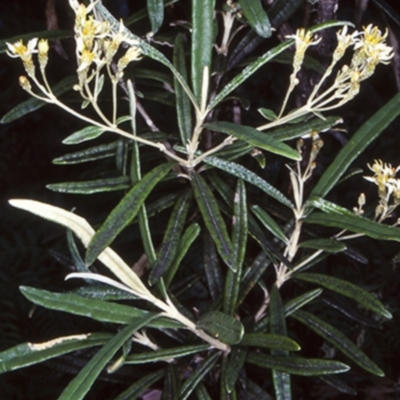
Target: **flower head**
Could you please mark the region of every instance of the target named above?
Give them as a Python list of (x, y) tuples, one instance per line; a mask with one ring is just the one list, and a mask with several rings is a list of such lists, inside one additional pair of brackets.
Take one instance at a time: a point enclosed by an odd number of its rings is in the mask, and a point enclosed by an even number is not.
[(295, 44), (296, 48), (294, 59), (294, 66), (295, 70), (300, 68), (303, 62), (305, 53), (309, 46), (317, 45), (321, 40), (321, 38), (313, 40), (313, 34), (309, 31), (307, 31), (303, 28), (301, 28), (296, 31), (296, 34), (286, 36), (287, 38), (291, 38), (295, 40)]
[(376, 67), (379, 63), (388, 64), (394, 56), (393, 48), (385, 44), (385, 41), (388, 35), (387, 29), (383, 35), (376, 25), (374, 28), (371, 24), (364, 28), (363, 31), (355, 41), (355, 53), (353, 57), (351, 66), (362, 70), (362, 81), (372, 75)]
[(36, 37), (28, 41), (27, 45), (24, 45), (22, 39), (15, 43), (14, 44), (6, 43), (8, 48), (7, 54), (11, 57), (15, 58), (19, 57), (22, 61), (25, 69), (30, 76), (34, 76), (35, 69), (32, 57), (32, 54), (37, 53), (36, 47), (38, 40)]
[(393, 182), (398, 180), (395, 179), (396, 173), (400, 168), (400, 166), (396, 168), (392, 167), (392, 165), (388, 163), (383, 163), (382, 160), (375, 160), (373, 165), (368, 164), (369, 169), (374, 172), (374, 176), (365, 176), (364, 178), (369, 181), (375, 183), (378, 187), (379, 195), (381, 199), (385, 199), (387, 200), (390, 195), (395, 189)]
[(39, 55), (38, 56), (41, 69), (44, 69), (46, 66), (48, 61), (48, 57), (49, 45), (47, 40), (45, 39), (41, 39), (38, 44), (38, 51)]

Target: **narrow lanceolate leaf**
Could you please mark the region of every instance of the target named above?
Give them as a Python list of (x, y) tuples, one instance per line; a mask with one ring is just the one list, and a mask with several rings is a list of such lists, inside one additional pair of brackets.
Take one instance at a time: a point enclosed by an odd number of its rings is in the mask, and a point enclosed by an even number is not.
[(125, 176), (115, 178), (101, 179), (77, 182), (66, 182), (46, 185), (46, 188), (53, 191), (62, 193), (77, 194), (90, 194), (122, 190), (125, 190), (131, 187), (131, 183), (129, 177)]
[[(47, 103), (35, 98), (30, 98), (30, 99), (20, 104), (11, 110), (5, 115), (1, 118), (1, 123), (9, 123), (18, 119), (42, 107), (47, 104)], [(65, 78), (61, 81), (52, 88), (54, 95), (58, 96), (70, 90), (76, 82), (76, 75)]]
[(251, 127), (228, 122), (215, 122), (213, 123), (209, 123), (204, 125), (206, 128), (217, 132), (222, 132), (231, 135), (252, 145), (259, 148), (264, 149), (275, 154), (281, 155), (290, 159), (296, 160), (300, 160), (301, 158), (300, 154), (289, 146), (275, 139), (266, 133), (257, 130)]
[(147, 0), (147, 7), (148, 13), (150, 20), (152, 32), (154, 35), (158, 31), (163, 22), (164, 16), (164, 4), (163, 0)]
[(334, 291), (359, 303), (363, 307), (374, 312), (379, 315), (385, 318), (391, 319), (392, 315), (375, 296), (355, 285), (344, 280), (322, 274), (310, 273), (300, 273), (295, 275), (296, 278), (301, 280), (318, 284), (330, 290)]
[(386, 240), (400, 242), (400, 228), (379, 223), (355, 214), (351, 215), (341, 215), (339, 219), (337, 214), (327, 214), (318, 212), (314, 212), (304, 220), (307, 223), (342, 229), (357, 233), (363, 234), (369, 237), (380, 240)]
[[(310, 291), (296, 297), (284, 304), (284, 313), (286, 317), (290, 315), (294, 312), (310, 302), (319, 296), (324, 291), (321, 289), (315, 289)], [(269, 323), (269, 317), (267, 316), (261, 320), (256, 326), (256, 332), (264, 331), (268, 327)]]
[(383, 371), (373, 362), (366, 356), (364, 352), (342, 333), (332, 326), (314, 315), (304, 311), (299, 310), (292, 314), (292, 317), (296, 319), (308, 327), (320, 336), (333, 345), (339, 350), (362, 368), (375, 375), (384, 376)]
[(350, 387), (347, 383), (340, 379), (335, 375), (326, 375), (318, 378), (323, 381), (325, 383), (333, 387), (337, 390), (343, 393), (348, 394), (353, 396), (357, 395), (357, 391)]
[(157, 183), (163, 179), (172, 167), (172, 163), (165, 163), (155, 168), (144, 176), (124, 197), (118, 205), (114, 209), (92, 239), (89, 244), (86, 255), (86, 264), (91, 265), (103, 250), (111, 244), (115, 238), (133, 219), (139, 211), (145, 200)]
[[(93, 319), (98, 321), (119, 324), (128, 324), (138, 319), (149, 316), (156, 314), (148, 311), (142, 310), (126, 305), (109, 302), (103, 300), (97, 299), (86, 298), (76, 294), (66, 293), (56, 293), (30, 287), (23, 286), (19, 287), (23, 295), (35, 304), (50, 309), (69, 313)], [(178, 323), (166, 318), (159, 318), (152, 320), (149, 324), (150, 327), (164, 328), (178, 328), (182, 326)]]
[(88, 334), (84, 334), (61, 337), (46, 342), (38, 343), (24, 343), (8, 349), (0, 353), (0, 373), (2, 373), (29, 366), (35, 364), (75, 351), (104, 344), (113, 336), (109, 334), (95, 333), (90, 333)]
[(271, 30), (271, 25), (267, 14), (263, 8), (260, 0), (240, 0), (239, 2), (245, 17), (250, 25), (259, 36), (266, 38), (270, 37), (272, 33)]
[(79, 373), (69, 384), (64, 390), (58, 400), (79, 400), (83, 399), (92, 386), (94, 382), (103, 369), (122, 345), (138, 330), (148, 324), (156, 316), (152, 315), (141, 318), (123, 329), (108, 342), (85, 366)]
[(149, 281), (151, 285), (157, 282), (159, 279), (170, 266), (174, 260), (178, 250), (179, 243), (186, 220), (189, 208), (191, 197), (191, 192), (187, 192), (178, 200), (171, 214), (165, 234), (158, 255), (157, 259), (150, 272)]
[(230, 393), (234, 390), (237, 379), (245, 361), (247, 353), (247, 349), (241, 346), (234, 346), (231, 351), (229, 355), (229, 359), (228, 363), (226, 367), (225, 375), (223, 378), (225, 386), (227, 392)]
[(289, 357), (276, 356), (272, 356), (265, 354), (253, 352), (249, 352), (247, 356), (246, 361), (259, 367), (272, 369), (294, 375), (309, 376), (315, 376), (347, 372), (351, 368), (345, 364), (340, 362), (321, 359), (310, 359), (288, 356)]
[(197, 323), (195, 328), (204, 330), (221, 341), (227, 344), (231, 345), (236, 344), (240, 342), (243, 336), (244, 332), (244, 328), (241, 322), (232, 316), (229, 316), (219, 311), (211, 311), (201, 316), (201, 317)]
[(191, 182), (194, 190), (195, 197), (206, 226), (217, 247), (218, 252), (224, 261), (231, 270), (236, 271), (237, 267), (234, 257), (234, 252), (232, 244), (227, 231), (226, 225), (223, 219), (216, 200), (212, 192), (205, 181), (199, 174), (193, 173)]
[(208, 372), (212, 370), (218, 359), (221, 353), (215, 353), (204, 361), (201, 366), (196, 369), (196, 370), (183, 384), (180, 391), (179, 400), (186, 400)]
[(215, 0), (204, 0), (200, 2), (195, 0), (192, 0), (192, 34), (191, 63), (191, 74), (193, 91), (199, 103), (200, 103), (201, 99), (203, 80), (203, 72), (205, 67), (208, 67), (208, 72), (211, 68), (212, 50), (214, 39), (214, 25), (213, 20), (214, 14)]
[(114, 400), (133, 400), (138, 398), (146, 389), (150, 387), (156, 382), (160, 380), (165, 374), (165, 369), (163, 369), (158, 371), (150, 373), (137, 381), (122, 393), (117, 396)]
[(359, 128), (346, 145), (339, 153), (319, 180), (318, 184), (314, 188), (310, 195), (310, 198), (315, 196), (324, 197), (334, 186), (347, 170), (351, 164), (364, 150), (369, 144), (381, 134), (384, 130), (400, 113), (400, 93), (398, 93), (384, 106), (379, 110)]
[(257, 187), (267, 194), (275, 199), (281, 203), (291, 208), (294, 207), (291, 201), (284, 196), (281, 192), (271, 185), (266, 181), (253, 172), (247, 169), (241, 165), (233, 162), (224, 160), (216, 157), (208, 157), (203, 161), (207, 164), (215, 167), (231, 174)]
[(282, 241), (286, 244), (288, 243), (288, 239), (278, 224), (262, 209), (257, 205), (255, 205), (251, 207), (253, 212), (257, 217), (266, 229), (267, 229), (276, 237)]
[(214, 301), (218, 299), (223, 290), (224, 282), (224, 276), (221, 269), (220, 262), (217, 251), (216, 246), (211, 236), (207, 230), (203, 230), (203, 261), (204, 271), (206, 278), (207, 287), (211, 297)]
[(300, 350), (300, 346), (293, 340), (285, 336), (276, 334), (268, 333), (249, 333), (244, 335), (239, 345), (247, 346), (268, 348), (276, 350), (295, 351)]
[(268, 130), (266, 133), (274, 138), (274, 139), (282, 141), (295, 139), (304, 136), (308, 136), (315, 132), (320, 133), (328, 130), (334, 126), (342, 122), (342, 120), (340, 117), (330, 116), (323, 120), (318, 118), (314, 119), (311, 121), (305, 123), (303, 122), (298, 124), (292, 125), (285, 125), (281, 127)]
[(235, 311), (239, 293), (242, 271), (242, 267), (247, 246), (248, 224), (246, 190), (243, 180), (239, 179), (237, 185), (233, 203), (232, 239), (234, 250), (234, 255), (237, 262), (237, 271), (235, 272), (229, 270), (226, 276), (224, 294), (224, 300), (223, 309), (226, 314), (233, 315)]
[(303, 0), (275, 0), (272, 5), (268, 12), (271, 18), (272, 24), (276, 28), (280, 26), (284, 22), (291, 17), (298, 8), (303, 4)]
[(136, 353), (127, 357), (126, 359), (126, 363), (131, 364), (140, 364), (154, 362), (166, 361), (170, 362), (172, 359), (182, 357), (196, 353), (204, 351), (210, 348), (210, 345), (189, 345), (173, 348), (150, 351), (143, 353)]
[(200, 232), (200, 226), (196, 223), (192, 223), (194, 224), (189, 225), (183, 234), (179, 242), (177, 252), (175, 257), (169, 269), (166, 273), (164, 277), (164, 282), (166, 287), (168, 287), (172, 280), (182, 260), (187, 253), (190, 247), (194, 241), (198, 236)]
[[(87, 247), (95, 232), (89, 224), (84, 218), (80, 217), (75, 214), (57, 207), (52, 206), (47, 204), (31, 200), (14, 199), (8, 202), (13, 206), (28, 211), (43, 218), (59, 224), (74, 232), (76, 236), (80, 239), (84, 246)], [(97, 257), (108, 269), (138, 295), (143, 298), (148, 299), (153, 299), (152, 295), (144, 285), (140, 279), (124, 261), (110, 248), (107, 248)]]
[[(192, 134), (192, 114), (190, 101), (178, 80), (174, 77), (174, 86), (178, 124), (182, 145), (186, 145)], [(187, 81), (187, 70), (182, 34), (178, 34), (174, 43), (173, 62), (175, 67), (180, 73), (185, 81)]]
[(197, 386), (195, 390), (196, 395), (198, 400), (212, 400), (206, 389), (204, 385), (200, 382)]
[(74, 144), (78, 144), (87, 141), (92, 140), (102, 135), (105, 131), (106, 130), (102, 127), (94, 126), (89, 126), (72, 134), (62, 141), (63, 144), (71, 145)]
[(310, 240), (302, 242), (299, 246), (299, 247), (312, 249), (321, 250), (331, 253), (335, 253), (344, 251), (347, 247), (344, 243), (333, 239), (313, 239), (315, 240)]
[(117, 145), (117, 141), (114, 142), (95, 146), (83, 150), (67, 154), (63, 156), (53, 159), (52, 163), (58, 165), (63, 165), (76, 164), (88, 162), (111, 157), (115, 156), (116, 149)]
[[(270, 293), (269, 315), (270, 323), (270, 330), (271, 334), (279, 335), (287, 337), (287, 332), (286, 323), (283, 305), (279, 290), (275, 285), (274, 285)], [(291, 400), (291, 387), (290, 372), (282, 370), (278, 368), (273, 368), (272, 371), (275, 394), (277, 400)], [(284, 359), (289, 357), (289, 352), (286, 350), (271, 350), (272, 356), (277, 356)]]
[(178, 375), (177, 377), (178, 372), (178, 370), (177, 372), (178, 367), (177, 365), (169, 364), (165, 378), (163, 383), (163, 387), (161, 400), (178, 400), (179, 390), (178, 386), (179, 382)]

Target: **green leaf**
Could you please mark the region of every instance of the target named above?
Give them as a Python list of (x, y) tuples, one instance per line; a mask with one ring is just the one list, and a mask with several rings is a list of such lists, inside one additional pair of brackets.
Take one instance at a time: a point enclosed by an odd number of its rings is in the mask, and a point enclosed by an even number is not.
[[(289, 316), (294, 312), (310, 302), (319, 296), (323, 291), (322, 289), (315, 289), (310, 291), (296, 297), (284, 304), (284, 311), (285, 317)], [(269, 320), (269, 316), (267, 316), (257, 323), (255, 329), (257, 331), (263, 331), (268, 328)]]
[(216, 363), (221, 353), (218, 352), (209, 357), (203, 362), (201, 366), (197, 368), (195, 372), (184, 382), (181, 388), (180, 393), (179, 400), (186, 400), (208, 372), (210, 372)]
[[(279, 290), (275, 285), (274, 285), (270, 293), (269, 315), (270, 329), (271, 334), (279, 335), (287, 338), (287, 332), (286, 323), (283, 305)], [(273, 367), (272, 371), (275, 394), (277, 400), (291, 400), (291, 387), (290, 372), (274, 368)], [(286, 350), (271, 350), (272, 356), (278, 356), (283, 359), (285, 358), (289, 358), (289, 352)]]
[(268, 12), (271, 18), (272, 24), (274, 27), (278, 27), (284, 22), (290, 18), (303, 3), (303, 0), (275, 0), (272, 5)]
[[(178, 80), (174, 77), (174, 87), (176, 102), (176, 108), (181, 141), (182, 145), (186, 145), (192, 134), (192, 115), (190, 101), (185, 92), (182, 88)], [(174, 44), (173, 61), (175, 67), (180, 73), (185, 81), (187, 81), (187, 69), (184, 50), (182, 34), (177, 34)]]
[(179, 242), (177, 252), (175, 258), (168, 271), (166, 271), (164, 278), (164, 282), (167, 288), (172, 280), (182, 260), (187, 253), (190, 247), (194, 241), (198, 236), (200, 232), (200, 227), (197, 223), (193, 223), (186, 229), (181, 238)]
[(232, 241), (234, 249), (234, 255), (237, 262), (237, 271), (235, 272), (229, 270), (226, 276), (224, 294), (224, 302), (223, 307), (224, 313), (230, 315), (234, 314), (239, 293), (241, 277), (242, 275), (242, 267), (247, 247), (248, 227), (246, 189), (244, 183), (240, 178), (237, 183), (233, 204)]
[[(155, 313), (138, 309), (127, 305), (113, 303), (98, 299), (90, 299), (76, 294), (64, 293), (55, 293), (30, 287), (23, 286), (19, 287), (23, 295), (35, 304), (39, 305), (52, 310), (56, 310), (90, 318), (97, 321), (119, 324), (129, 324), (141, 318), (155, 315)], [(150, 321), (149, 326), (157, 328), (180, 328), (180, 324), (168, 318), (158, 318)]]
[(239, 0), (239, 2), (245, 17), (250, 25), (256, 33), (260, 36), (264, 38), (268, 38), (272, 35), (270, 22), (268, 18), (267, 14), (263, 8), (260, 0)]
[(301, 280), (318, 284), (328, 289), (354, 300), (364, 307), (387, 319), (391, 319), (392, 315), (375, 296), (355, 285), (344, 280), (322, 274), (308, 273), (300, 273), (295, 275), (295, 278)]
[(87, 141), (92, 140), (102, 135), (105, 131), (106, 130), (102, 127), (94, 126), (89, 126), (72, 134), (62, 141), (63, 144), (71, 145), (72, 144), (78, 144)]
[(251, 207), (251, 208), (253, 212), (258, 218), (265, 228), (270, 231), (273, 235), (282, 241), (286, 244), (290, 243), (288, 239), (278, 224), (262, 209), (257, 205), (255, 205)]
[(396, 227), (382, 224), (355, 214), (349, 215), (341, 215), (339, 219), (337, 214), (327, 214), (318, 212), (314, 212), (303, 221), (310, 224), (316, 224), (329, 227), (344, 229), (353, 232), (359, 233), (375, 239), (400, 242), (400, 229)]
[[(17, 106), (11, 110), (5, 115), (2, 117), (1, 122), (3, 124), (12, 122), (42, 107), (47, 104), (47, 103), (35, 98), (30, 98)], [(52, 90), (55, 96), (59, 96), (64, 93), (70, 90), (76, 82), (76, 75), (65, 78), (53, 87)]]
[(300, 350), (300, 346), (293, 340), (283, 335), (268, 333), (246, 333), (243, 337), (239, 345), (267, 348), (276, 350), (295, 351)]
[(53, 191), (61, 193), (78, 194), (92, 194), (97, 193), (124, 190), (131, 188), (131, 183), (129, 177), (125, 176), (121, 176), (116, 178), (100, 179), (77, 182), (66, 182), (46, 185), (46, 188)]
[(95, 234), (89, 243), (86, 255), (86, 264), (91, 265), (102, 252), (107, 247), (112, 243), (115, 238), (133, 219), (138, 213), (146, 198), (159, 181), (163, 179), (172, 167), (172, 163), (164, 163), (146, 174), (124, 197), (119, 204), (115, 207), (101, 227)]
[(83, 399), (92, 386), (94, 382), (103, 369), (118, 350), (136, 331), (145, 326), (153, 319), (155, 318), (155, 315), (151, 315), (142, 318), (127, 326), (118, 333), (100, 350), (96, 354), (85, 366), (78, 374), (68, 385), (64, 390), (58, 400), (79, 400)]
[(205, 67), (208, 67), (208, 75), (211, 68), (212, 56), (212, 51), (214, 40), (214, 25), (213, 21), (215, 4), (215, 0), (206, 0), (200, 1), (192, 0), (192, 29), (191, 68), (191, 75), (193, 91), (199, 104), (201, 102), (203, 82), (203, 72)]
[(243, 336), (244, 332), (244, 328), (241, 322), (235, 318), (227, 315), (219, 311), (211, 311), (202, 315), (196, 324), (196, 328), (204, 330), (211, 335), (217, 338), (224, 343), (231, 345), (236, 344), (240, 342)]
[(321, 250), (331, 253), (335, 253), (344, 251), (347, 247), (346, 246), (343, 242), (338, 241), (334, 239), (316, 239), (314, 240), (310, 240), (303, 242), (299, 245), (299, 247), (304, 248), (308, 248), (312, 249)]
[(315, 132), (319, 133), (324, 132), (343, 121), (340, 117), (330, 116), (323, 120), (318, 118), (317, 118), (305, 123), (303, 122), (297, 124), (291, 125), (286, 125), (268, 130), (266, 133), (274, 138), (274, 139), (282, 141), (295, 139), (304, 136), (308, 136)]
[(208, 231), (203, 231), (203, 261), (204, 271), (206, 279), (207, 287), (212, 299), (217, 300), (220, 296), (223, 290), (224, 282), (224, 278), (220, 264), (217, 251), (216, 246), (211, 236)]
[(69, 38), (73, 37), (73, 30), (45, 30), (43, 31), (33, 32), (26, 34), (16, 36), (0, 40), (0, 53), (4, 53), (8, 50), (6, 43), (10, 43), (13, 44), (18, 41), (21, 40), (26, 44), (27, 41), (34, 38), (40, 38), (44, 39), (55, 40)]
[(339, 350), (362, 368), (375, 375), (384, 376), (383, 371), (365, 355), (366, 354), (341, 332), (329, 324), (314, 315), (304, 311), (299, 310), (292, 314), (292, 317), (301, 322), (327, 341), (333, 345)]
[(178, 250), (179, 243), (186, 220), (189, 208), (191, 197), (191, 192), (187, 192), (179, 198), (171, 214), (164, 236), (158, 255), (157, 259), (151, 270), (149, 277), (149, 283), (152, 285), (156, 283), (173, 262)]
[(67, 154), (63, 156), (53, 159), (53, 164), (60, 165), (78, 164), (102, 159), (111, 157), (115, 155), (117, 145), (117, 141), (111, 143), (99, 145), (86, 149), (79, 151)]
[(273, 110), (264, 108), (260, 108), (257, 110), (263, 117), (264, 118), (268, 120), (268, 121), (272, 121), (277, 119), (278, 117), (277, 115)]
[(243, 180), (257, 187), (267, 194), (288, 207), (292, 208), (294, 207), (291, 201), (285, 197), (282, 193), (268, 183), (268, 182), (261, 178), (256, 174), (239, 164), (221, 159), (216, 157), (208, 157), (203, 161), (207, 164), (222, 170)]
[(315, 197), (324, 197), (335, 185), (346, 171), (351, 164), (364, 150), (369, 144), (381, 134), (384, 130), (400, 113), (400, 93), (398, 93), (384, 106), (379, 110), (359, 128), (346, 145), (339, 153), (319, 180), (318, 184), (314, 188), (310, 194), (310, 198)]
[(226, 389), (228, 393), (231, 393), (234, 389), (237, 379), (242, 368), (244, 364), (247, 353), (247, 351), (244, 347), (234, 346), (231, 351), (229, 355), (229, 359), (228, 363), (226, 367), (225, 375), (223, 378)]
[(219, 209), (218, 204), (212, 192), (206, 182), (199, 174), (194, 172), (191, 181), (194, 191), (195, 197), (206, 226), (210, 234), (216, 245), (218, 252), (226, 264), (231, 270), (236, 271), (237, 269), (236, 262), (234, 259), (234, 250), (228, 234), (226, 226)]
[(196, 395), (198, 400), (212, 400), (203, 384), (201, 382), (196, 386), (195, 391)]
[(246, 381), (247, 393), (248, 395), (247, 400), (274, 400), (272, 396), (271, 396), (262, 388), (251, 380), (247, 378)]
[(290, 315), (294, 312), (310, 302), (316, 298), (320, 296), (323, 291), (323, 290), (318, 288), (307, 292), (294, 298), (286, 303), (285, 302), (284, 308), (285, 316), (289, 316)]
[(333, 387), (337, 390), (343, 393), (348, 394), (353, 396), (357, 395), (357, 392), (345, 382), (334, 375), (326, 375), (318, 378), (321, 380), (332, 387)]
[(108, 341), (112, 335), (100, 333), (89, 333), (84, 334), (61, 337), (41, 343), (24, 343), (10, 348), (4, 351), (0, 352), (0, 373), (11, 371), (48, 360), (59, 356), (65, 354), (90, 347), (102, 345)]
[(164, 380), (161, 400), (178, 400), (179, 391), (178, 387), (179, 381), (179, 379), (177, 375), (177, 371), (178, 367), (175, 365), (169, 364), (168, 369), (166, 376)]
[(151, 29), (153, 34), (157, 33), (163, 22), (164, 14), (164, 7), (163, 0), (147, 0), (147, 8), (149, 17), (151, 24)]
[(114, 400), (133, 400), (137, 399), (141, 395), (142, 395), (144, 391), (162, 378), (166, 373), (165, 369), (164, 369), (151, 373), (138, 380), (132, 385), (122, 393), (117, 396)]
[(271, 264), (271, 261), (268, 256), (266, 252), (262, 251), (255, 259), (251, 266), (245, 272), (242, 279), (239, 293), (238, 304), (241, 304), (247, 295), (251, 290), (257, 283), (266, 270)]
[(289, 146), (275, 139), (266, 133), (261, 132), (249, 126), (240, 125), (229, 122), (216, 122), (210, 123), (204, 125), (205, 128), (218, 132), (222, 132), (233, 136), (245, 141), (254, 146), (294, 160), (300, 160), (301, 158), (300, 154)]
[(306, 359), (306, 358), (287, 356), (289, 357), (277, 356), (271, 356), (266, 354), (253, 352), (249, 352), (245, 361), (263, 368), (272, 369), (294, 375), (309, 376), (315, 376), (347, 372), (351, 368), (343, 363), (337, 361), (333, 361), (322, 359)]
[(182, 357), (204, 351), (210, 348), (210, 345), (203, 344), (205, 345), (190, 345), (173, 348), (149, 351), (142, 353), (136, 353), (132, 355), (127, 356), (126, 361), (127, 364), (143, 364), (153, 362), (171, 361), (171, 359)]

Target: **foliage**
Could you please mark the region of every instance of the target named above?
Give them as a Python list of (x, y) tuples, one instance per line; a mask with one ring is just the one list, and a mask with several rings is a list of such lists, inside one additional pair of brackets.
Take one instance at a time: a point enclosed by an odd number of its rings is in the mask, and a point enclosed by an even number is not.
[[(8, 55), (22, 60), (25, 71), (18, 82), (33, 97), (6, 113), (1, 122), (10, 123), (48, 104), (56, 105), (86, 124), (62, 141), (81, 148), (53, 160), (55, 164), (79, 166), (79, 180), (49, 184), (48, 189), (61, 193), (95, 196), (99, 193), (110, 195), (115, 205), (87, 218), (59, 207), (33, 200), (13, 199), (10, 204), (65, 227), (74, 271), (65, 277), (80, 282), (68, 291), (50, 291), (23, 285), (20, 292), (35, 305), (97, 321), (91, 332), (57, 334), (43, 342), (18, 344), (0, 353), (0, 372), (7, 372), (101, 345), (61, 393), (59, 399), (86, 399), (103, 370), (115, 375), (133, 365), (146, 365), (134, 370), (136, 378), (126, 382), (115, 399), (136, 399), (147, 389), (162, 388), (162, 398), (262, 398), (291, 399), (296, 393), (296, 376), (317, 377), (346, 394), (355, 391), (336, 375), (353, 369), (383, 377), (384, 372), (348, 335), (352, 320), (378, 327), (393, 318), (390, 309), (373, 292), (362, 287), (362, 283), (329, 275), (326, 270), (328, 259), (349, 251), (348, 241), (362, 237), (400, 242), (400, 230), (391, 219), (400, 201), (400, 180), (396, 178), (397, 168), (378, 160), (368, 166), (374, 175), (365, 178), (378, 186), (378, 202), (373, 213), (362, 192), (353, 211), (326, 199), (366, 147), (381, 134), (400, 113), (400, 95), (395, 96), (366, 121), (336, 155), (320, 177), (316, 172), (326, 133), (342, 122), (341, 118), (327, 114), (357, 97), (361, 83), (372, 76), (378, 64), (388, 64), (394, 53), (379, 29), (370, 25), (351, 34), (348, 22), (327, 21), (289, 35), (281, 43), (267, 42), (268, 50), (240, 63), (252, 46), (251, 37), (270, 38), (278, 27), (295, 13), (301, 2), (276, 0), (266, 12), (259, 0), (221, 4), (212, 0), (190, 3), (190, 24), (172, 32), (173, 37), (162, 37), (165, 8), (181, 2), (148, 0), (146, 8), (121, 23), (99, 2), (68, 1), (75, 15), (74, 39), (76, 43), (77, 73), (52, 86), (48, 80), (49, 43), (36, 35), (6, 43)], [(292, 68), (284, 87), (269, 108), (259, 107), (259, 124), (235, 111), (255, 102), (246, 86), (258, 72), (285, 55), (290, 56)], [(326, 29), (336, 29), (336, 45), (330, 61), (322, 66), (305, 52), (312, 46), (319, 47)], [(293, 108), (293, 97), (300, 86), (304, 67), (311, 65), (323, 73), (301, 102)], [(151, 100), (168, 113), (163, 132), (153, 123)], [(152, 32), (145, 39), (133, 33), (142, 16), (148, 16)], [(332, 309), (339, 309), (348, 319), (339, 326), (327, 322)], [(286, 178), (274, 179), (270, 166), (281, 165)], [(159, 42), (174, 46), (169, 57), (158, 49)], [(69, 33), (58, 31), (45, 37), (62, 39)], [(321, 349), (332, 346), (335, 350), (322, 358)], [(309, 337), (321, 345), (311, 348), (306, 344)], [(141, 117), (147, 126), (138, 125)], [(78, 97), (81, 107), (74, 106)], [(75, 242), (74, 234), (84, 247)]]

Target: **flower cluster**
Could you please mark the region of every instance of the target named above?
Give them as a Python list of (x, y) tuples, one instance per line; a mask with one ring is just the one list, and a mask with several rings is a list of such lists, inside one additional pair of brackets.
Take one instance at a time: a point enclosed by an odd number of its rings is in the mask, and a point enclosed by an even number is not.
[[(290, 94), (298, 83), (297, 75), (303, 64), (306, 50), (311, 46), (317, 45), (321, 39), (315, 39), (312, 33), (302, 28), (297, 30), (296, 34), (287, 36), (295, 41), (295, 52), (293, 62), (293, 71), (290, 77), (289, 87), (284, 99), (278, 119), (270, 123), (260, 126), (259, 130), (267, 129), (293, 120), (311, 112), (321, 117), (321, 113), (337, 108), (351, 100), (359, 93), (360, 83), (371, 76), (378, 64), (388, 64), (394, 55), (392, 47), (388, 46), (385, 42), (388, 35), (387, 31), (383, 34), (378, 28), (371, 25), (364, 27), (362, 31), (355, 31), (350, 34), (346, 24), (337, 34), (337, 46), (333, 53), (331, 63), (313, 90), (304, 106), (283, 116)], [(320, 93), (321, 89), (349, 48), (353, 48), (353, 54), (350, 65), (343, 65), (338, 72), (332, 84)]]
[(122, 78), (124, 70), (130, 62), (141, 59), (141, 52), (137, 41), (128, 38), (127, 34), (124, 33), (125, 28), (121, 20), (119, 32), (113, 32), (108, 21), (102, 21), (95, 19), (92, 13), (95, 2), (87, 7), (76, 0), (69, 0), (71, 8), (75, 11), (75, 27), (76, 51), (78, 66), (77, 70), (81, 89), (85, 83), (89, 83), (94, 74), (89, 75), (92, 65), (96, 74), (106, 65), (110, 65), (122, 44), (128, 45), (128, 48), (124, 55), (118, 60), (117, 69), (114, 76), (109, 69), (110, 78), (117, 81)]
[[(83, 86), (91, 81), (92, 78), (105, 66), (109, 67), (118, 51), (123, 43), (127, 48), (125, 54), (121, 56), (117, 63), (117, 68), (113, 74), (108, 67), (108, 72), (112, 80), (117, 81), (122, 78), (124, 70), (130, 62), (141, 59), (141, 52), (137, 41), (130, 39), (124, 32), (125, 28), (121, 21), (119, 32), (113, 32), (108, 21), (100, 21), (96, 19), (92, 13), (94, 7), (94, 3), (87, 7), (76, 0), (69, 0), (70, 5), (75, 14), (75, 24), (74, 28), (76, 44), (77, 70), (79, 81), (78, 90), (82, 91)], [(34, 38), (25, 45), (22, 40), (12, 44), (7, 42), (8, 49), (7, 54), (11, 57), (21, 59), (28, 76), (36, 81), (34, 55), (36, 53), (43, 78), (48, 59), (49, 45), (47, 40)], [(30, 88), (30, 84), (26, 77), (20, 80), (21, 84), (24, 89)]]
[[(395, 168), (390, 164), (384, 163), (380, 160), (375, 160), (373, 165), (368, 164), (369, 169), (375, 174), (372, 176), (364, 176), (365, 179), (376, 184), (378, 187), (378, 194), (380, 199), (378, 207), (376, 209), (376, 217), (380, 217), (380, 221), (390, 216), (392, 212), (400, 203), (400, 179), (396, 177), (396, 173), (400, 170), (400, 166)], [(393, 204), (390, 204), (391, 195), (393, 199)]]

